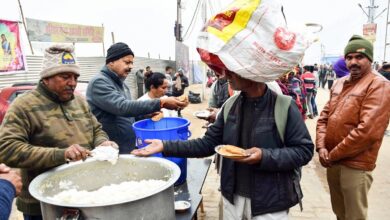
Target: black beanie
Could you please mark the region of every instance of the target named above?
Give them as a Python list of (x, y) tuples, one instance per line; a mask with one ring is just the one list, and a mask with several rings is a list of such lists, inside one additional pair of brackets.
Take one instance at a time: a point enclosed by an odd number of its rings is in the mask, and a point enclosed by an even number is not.
[(127, 44), (120, 42), (113, 44), (107, 51), (106, 64), (119, 59), (125, 56), (130, 55), (134, 56), (134, 55), (133, 51), (129, 48)]

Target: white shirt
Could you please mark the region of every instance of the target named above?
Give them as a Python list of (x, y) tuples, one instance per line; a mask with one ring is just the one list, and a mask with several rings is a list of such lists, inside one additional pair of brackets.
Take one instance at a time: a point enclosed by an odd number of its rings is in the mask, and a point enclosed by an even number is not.
[[(161, 110), (163, 113), (164, 117), (178, 117), (178, 112), (174, 110), (170, 110), (163, 108)], [(149, 96), (149, 92), (146, 93), (142, 96), (139, 98), (137, 99), (140, 100), (151, 100), (153, 99)], [(164, 99), (162, 98), (167, 98), (167, 96), (164, 96), (160, 98)]]

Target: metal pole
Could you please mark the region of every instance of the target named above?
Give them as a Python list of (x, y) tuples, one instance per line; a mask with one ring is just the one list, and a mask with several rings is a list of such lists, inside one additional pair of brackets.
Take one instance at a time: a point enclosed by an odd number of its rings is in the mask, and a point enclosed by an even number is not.
[[(206, 78), (207, 69), (208, 69), (206, 64), (204, 64), (202, 70), (203, 74), (202, 81), (203, 79), (202, 86), (202, 101), (205, 100), (206, 96), (206, 90), (207, 76)], [(203, 24), (206, 24), (207, 22), (207, 10), (208, 4), (207, 6), (207, 1), (203, 1), (202, 14)]]
[(112, 42), (112, 44), (115, 44), (115, 41), (114, 32), (111, 32)]
[(384, 52), (384, 56), (383, 61), (386, 61), (386, 57), (387, 41), (388, 25), (389, 23), (388, 18), (389, 20), (389, 12), (390, 0), (388, 0), (387, 14), (386, 25), (385, 37)]
[(102, 24), (103, 32), (102, 46), (103, 52), (103, 57), (105, 57), (105, 50), (104, 37), (104, 24)]
[(176, 40), (182, 42), (183, 40), (181, 34), (182, 25), (181, 22), (182, 24), (181, 11), (181, 0), (177, 0), (177, 18), (175, 28), (175, 34)]
[(21, 0), (18, 0), (18, 4), (19, 4), (20, 11), (22, 18), (23, 25), (26, 33), (30, 48), (32, 55), (34, 55), (34, 51), (30, 40), (29, 37), (28, 30), (27, 32), (26, 24), (22, 8), (20, 1)]

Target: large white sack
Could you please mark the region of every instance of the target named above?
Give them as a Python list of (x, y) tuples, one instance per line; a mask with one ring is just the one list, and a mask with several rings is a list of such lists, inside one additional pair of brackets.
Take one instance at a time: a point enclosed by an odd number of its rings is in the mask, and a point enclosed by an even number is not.
[(198, 36), (197, 49), (203, 61), (216, 71), (227, 69), (238, 74), (244, 78), (259, 82), (267, 82), (275, 80), (281, 75), (289, 71), (302, 60), (305, 50), (310, 46), (313, 41), (314, 37), (309, 35), (309, 33), (302, 30), (298, 31), (292, 31), (287, 28), (281, 5), (278, 0), (235, 0), (224, 10), (210, 19)]

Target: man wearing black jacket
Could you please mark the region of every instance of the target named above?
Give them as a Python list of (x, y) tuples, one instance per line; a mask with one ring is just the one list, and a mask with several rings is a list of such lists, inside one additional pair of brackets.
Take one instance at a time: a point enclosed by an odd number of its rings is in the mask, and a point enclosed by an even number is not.
[[(219, 114), (215, 122), (207, 131), (204, 137), (182, 142), (153, 140), (149, 141), (150, 145), (142, 149), (136, 150), (131, 153), (140, 156), (147, 156), (161, 151), (166, 156), (189, 157), (205, 157), (215, 154), (214, 148), (218, 145), (225, 144), (238, 146), (244, 149), (250, 156), (243, 159), (223, 159), (221, 175), (221, 190), (223, 198), (223, 219), (233, 220), (248, 219), (257, 220), (265, 218), (283, 220), (288, 219), (288, 209), (298, 203), (303, 198), (296, 170), (310, 161), (313, 155), (314, 146), (295, 102), (291, 102), (288, 113), (283, 142), (278, 132), (275, 122), (274, 111), (277, 94), (270, 90), (265, 83), (252, 81), (244, 78), (235, 73), (225, 70), (226, 78), (233, 89), (242, 91), (231, 107), (225, 121), (224, 114)], [(221, 112), (225, 111), (223, 106)]]
[(188, 78), (184, 75), (184, 73), (182, 69), (179, 69), (177, 73), (175, 75), (172, 80), (174, 81), (173, 86), (173, 96), (177, 97), (183, 95), (184, 93), (185, 88), (189, 86)]

